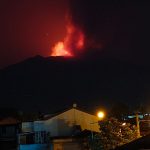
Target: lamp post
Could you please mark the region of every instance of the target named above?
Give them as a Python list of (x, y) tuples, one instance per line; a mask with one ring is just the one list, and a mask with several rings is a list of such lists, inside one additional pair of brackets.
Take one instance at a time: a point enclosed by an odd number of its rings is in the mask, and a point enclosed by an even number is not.
[(140, 121), (138, 112), (135, 112), (136, 123), (137, 131), (137, 138), (140, 138), (141, 137), (140, 126), (140, 122), (150, 122), (150, 120), (141, 120)]
[(136, 121), (137, 131), (137, 138), (140, 138), (141, 137), (140, 132), (140, 127), (139, 116), (137, 112), (135, 116), (136, 117)]
[[(97, 116), (99, 120), (99, 121), (90, 123), (90, 124), (94, 124), (97, 123), (102, 120), (105, 116), (105, 113), (103, 111), (99, 111), (97, 112)], [(93, 131), (91, 129), (91, 133), (92, 139), (92, 141), (94, 136), (93, 135)]]

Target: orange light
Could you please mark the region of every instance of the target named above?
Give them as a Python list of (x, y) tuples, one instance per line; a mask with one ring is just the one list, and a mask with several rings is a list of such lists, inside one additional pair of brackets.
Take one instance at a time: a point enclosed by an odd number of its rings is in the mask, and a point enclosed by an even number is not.
[(59, 42), (52, 48), (52, 52), (51, 56), (73, 56), (71, 53), (64, 48), (64, 43), (63, 42)]
[(79, 36), (79, 38), (77, 43), (77, 47), (78, 49), (82, 49), (84, 45), (84, 36), (80, 31)]
[(97, 113), (98, 118), (103, 119), (105, 116), (104, 112), (100, 111)]
[(75, 54), (75, 50), (79, 50), (83, 49), (84, 45), (84, 35), (81, 31), (80, 29), (79, 29), (71, 23), (68, 23), (67, 28), (67, 32), (66, 36), (63, 41), (64, 42), (59, 42), (55, 44), (55, 45), (52, 49), (51, 56), (74, 56)]

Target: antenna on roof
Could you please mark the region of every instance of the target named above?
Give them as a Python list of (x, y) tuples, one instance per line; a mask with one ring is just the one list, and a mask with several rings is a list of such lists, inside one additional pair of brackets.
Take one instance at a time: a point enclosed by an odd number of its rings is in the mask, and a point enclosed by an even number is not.
[(75, 102), (73, 105), (73, 108), (77, 108), (77, 104)]

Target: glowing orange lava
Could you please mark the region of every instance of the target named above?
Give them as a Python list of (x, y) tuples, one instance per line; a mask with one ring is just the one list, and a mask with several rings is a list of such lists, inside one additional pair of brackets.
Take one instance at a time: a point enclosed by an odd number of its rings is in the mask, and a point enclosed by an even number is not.
[(51, 57), (52, 56), (74, 56), (67, 50), (66, 50), (63, 42), (58, 42), (52, 49)]
[(65, 36), (63, 43), (62, 41), (55, 44), (53, 48), (52, 46), (52, 51), (51, 56), (66, 56), (71, 57), (75, 55), (75, 50), (78, 50), (83, 49), (84, 45), (84, 34), (76, 27), (70, 23), (69, 23), (67, 27), (67, 33), (66, 38)]

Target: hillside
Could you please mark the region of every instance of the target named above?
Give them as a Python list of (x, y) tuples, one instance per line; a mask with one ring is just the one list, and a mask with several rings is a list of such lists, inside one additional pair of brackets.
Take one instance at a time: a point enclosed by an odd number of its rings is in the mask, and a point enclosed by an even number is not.
[(147, 68), (112, 59), (75, 59), (59, 57), (49, 57), (45, 58), (40, 56), (36, 56), (14, 65), (12, 65), (0, 71), (0, 101), (0, 105), (3, 106), (15, 107), (26, 110), (36, 110), (47, 111), (51, 112), (60, 109), (71, 106), (74, 101), (80, 106), (92, 110), (96, 109), (95, 106), (99, 107), (99, 105), (110, 106), (113, 102), (118, 101), (123, 101), (129, 104), (139, 103), (143, 101), (148, 101), (149, 95), (148, 95), (150, 88), (150, 70)]

